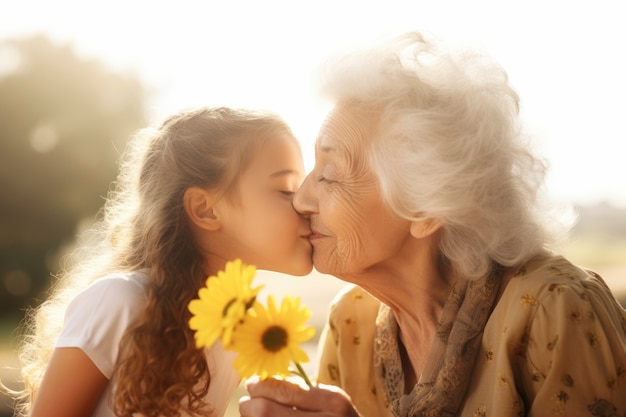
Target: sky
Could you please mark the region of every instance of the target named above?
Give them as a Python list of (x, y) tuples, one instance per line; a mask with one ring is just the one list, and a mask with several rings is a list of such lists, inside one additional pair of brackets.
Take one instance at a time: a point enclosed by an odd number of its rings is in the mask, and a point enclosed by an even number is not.
[[(536, 151), (549, 162), (550, 169), (546, 185), (548, 194), (558, 201), (577, 204), (609, 203), (626, 208), (626, 165), (624, 161), (626, 137), (626, 61), (623, 57), (626, 29), (620, 0), (575, 1), (443, 0), (392, 0), (376, 1), (358, 0), (190, 1), (110, 0), (106, 2), (65, 0), (0, 0), (0, 41), (42, 33), (61, 45), (71, 43), (80, 55), (101, 60), (116, 71), (137, 74), (152, 91), (148, 117), (155, 121), (176, 110), (201, 105), (226, 105), (270, 108), (288, 120), (302, 144), (307, 170), (313, 167), (313, 142), (326, 110), (316, 97), (313, 80), (314, 71), (328, 56), (357, 45), (415, 29), (456, 46), (476, 48), (490, 55), (504, 67), (521, 99), (521, 113), (527, 130), (534, 138)], [(11, 68), (11, 58), (0, 51), (0, 72)]]

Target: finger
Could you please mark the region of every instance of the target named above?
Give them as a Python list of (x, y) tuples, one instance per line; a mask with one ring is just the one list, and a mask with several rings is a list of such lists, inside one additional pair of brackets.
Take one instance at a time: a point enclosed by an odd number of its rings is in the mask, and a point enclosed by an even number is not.
[[(241, 417), (305, 417), (322, 416), (327, 417), (330, 415), (323, 411), (315, 411), (300, 409), (296, 407), (277, 403), (273, 401), (263, 398), (259, 398), (241, 397), (239, 403), (239, 412)], [(341, 416), (337, 415), (337, 417), (360, 417), (356, 414), (342, 414)]]
[(318, 411), (323, 411), (331, 414), (342, 415), (348, 415), (353, 409), (349, 396), (344, 391), (337, 387), (322, 385), (319, 387), (304, 387), (283, 380), (271, 379), (260, 381), (248, 381), (246, 386), (251, 398), (266, 399), (285, 406), (289, 408), (295, 407), (299, 410)]
[[(291, 382), (284, 380), (280, 380), (272, 378), (270, 378), (263, 380), (255, 379), (247, 380), (245, 386), (251, 398), (266, 398), (278, 403), (291, 406), (292, 404), (293, 406), (300, 391), (304, 391), (304, 388)], [(300, 395), (300, 399), (305, 396)]]
[(241, 417), (303, 417), (307, 416), (309, 412), (300, 410), (294, 407), (278, 403), (268, 399), (262, 398), (241, 397), (239, 401), (239, 412)]

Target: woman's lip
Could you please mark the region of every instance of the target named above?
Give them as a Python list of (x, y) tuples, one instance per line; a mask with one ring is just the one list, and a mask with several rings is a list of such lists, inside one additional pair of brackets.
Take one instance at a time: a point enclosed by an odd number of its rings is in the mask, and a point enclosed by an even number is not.
[(318, 239), (323, 237), (326, 236), (322, 234), (317, 232), (313, 232), (309, 235), (309, 239), (312, 240)]

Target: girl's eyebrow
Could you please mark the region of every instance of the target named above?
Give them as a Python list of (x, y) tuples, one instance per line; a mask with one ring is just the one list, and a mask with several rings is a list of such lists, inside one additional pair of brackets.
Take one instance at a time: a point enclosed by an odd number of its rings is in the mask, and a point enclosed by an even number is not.
[(271, 178), (284, 176), (291, 175), (298, 175), (298, 172), (294, 170), (290, 169), (284, 169), (279, 171), (278, 171), (271, 174), (270, 175)]

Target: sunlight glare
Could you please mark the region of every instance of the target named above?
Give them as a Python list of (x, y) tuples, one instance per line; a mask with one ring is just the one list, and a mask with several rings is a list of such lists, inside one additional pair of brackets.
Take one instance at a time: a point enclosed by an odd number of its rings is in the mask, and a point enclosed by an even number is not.
[[(450, 43), (480, 49), (492, 56), (504, 67), (521, 98), (523, 113), (529, 131), (538, 133), (538, 148), (553, 167), (547, 180), (551, 194), (560, 199), (592, 204), (605, 200), (626, 206), (626, 168), (618, 145), (626, 140), (620, 121), (626, 109), (622, 99), (626, 94), (626, 62), (619, 54), (626, 31), (616, 4), (604, 0), (588, 5), (557, 0), (550, 2), (535, 0), (519, 3), (489, 0), (418, 3), (410, 0), (390, 0), (384, 3), (321, 0), (312, 4), (283, 0), (212, 2), (181, 0), (175, 5), (141, 0), (130, 2), (115, 0), (98, 5), (74, 0), (61, 0), (52, 3), (33, 0), (14, 1), (0, 0), (0, 39), (41, 31), (56, 41), (71, 42), (82, 56), (101, 59), (111, 68), (138, 73), (149, 89), (156, 92), (149, 103), (150, 119), (157, 119), (182, 108), (203, 105), (223, 105), (269, 108), (285, 117), (302, 143), (307, 170), (312, 167), (313, 142), (327, 109), (318, 102), (312, 78), (315, 70), (328, 56), (358, 44), (415, 28)], [(1, 59), (0, 71), (16, 66), (15, 59)]]

